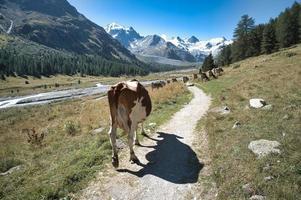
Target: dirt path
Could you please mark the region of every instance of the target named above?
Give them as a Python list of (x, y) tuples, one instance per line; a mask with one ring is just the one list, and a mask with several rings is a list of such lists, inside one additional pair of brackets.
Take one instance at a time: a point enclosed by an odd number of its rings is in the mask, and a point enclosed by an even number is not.
[(210, 171), (210, 161), (208, 153), (207, 138), (205, 132), (196, 134), (194, 132), (198, 120), (205, 114), (209, 107), (210, 103), (210, 98), (204, 94), (201, 90), (196, 87), (189, 87), (189, 90), (193, 93), (194, 97), (191, 102), (174, 115), (170, 121), (159, 128), (157, 133), (141, 142), (143, 146), (134, 148), (137, 156), (141, 160), (141, 165), (131, 164), (128, 162), (129, 152), (123, 153), (120, 159), (120, 166), (118, 170), (114, 170), (112, 166), (108, 166), (106, 171), (99, 174), (95, 181), (90, 184), (82, 193), (81, 199), (113, 199), (117, 200), (124, 199), (154, 199), (158, 200), (165, 199), (214, 199), (216, 192), (214, 183), (212, 183), (205, 177), (209, 177)]

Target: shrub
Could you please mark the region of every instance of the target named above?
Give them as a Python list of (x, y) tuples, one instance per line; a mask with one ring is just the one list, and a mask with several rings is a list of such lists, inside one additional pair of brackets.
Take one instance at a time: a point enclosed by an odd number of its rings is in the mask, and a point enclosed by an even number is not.
[(29, 81), (25, 81), (25, 84), (29, 84)]
[(70, 135), (75, 135), (76, 133), (77, 132), (78, 132), (80, 127), (78, 126), (80, 125), (76, 124), (72, 121), (67, 121), (66, 123), (65, 121), (64, 128), (65, 132)]
[(36, 128), (31, 128), (33, 129), (23, 129), (22, 132), (24, 134), (26, 134), (27, 138), (27, 142), (33, 145), (40, 146), (42, 146), (42, 143), (45, 135), (44, 132), (39, 133), (34, 129)]
[(55, 83), (55, 87), (59, 87), (60, 85), (57, 83)]

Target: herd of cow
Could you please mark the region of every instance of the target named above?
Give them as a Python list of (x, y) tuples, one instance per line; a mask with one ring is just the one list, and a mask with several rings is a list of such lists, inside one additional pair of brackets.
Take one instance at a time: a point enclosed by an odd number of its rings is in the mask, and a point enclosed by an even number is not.
[[(206, 72), (199, 71), (200, 76), (200, 78), (203, 82), (206, 81), (210, 81), (210, 79), (217, 79), (219, 75), (220, 77), (224, 71), (221, 67), (220, 67), (209, 70)], [(171, 78), (173, 79), (168, 79), (165, 81), (159, 80), (161, 81), (156, 81), (151, 83), (151, 87), (153, 91), (153, 89), (158, 89), (163, 87), (167, 84), (174, 82), (176, 82), (179, 80), (176, 78)], [(185, 83), (189, 81), (189, 77), (183, 75), (182, 80)], [(194, 80), (198, 79), (198, 74), (194, 73), (196, 74), (193, 74), (192, 79)]]
[[(128, 81), (119, 83), (111, 87), (108, 93), (108, 99), (109, 103), (111, 120), (111, 124), (109, 133), (112, 150), (112, 164), (116, 169), (119, 165), (118, 154), (116, 143), (116, 136), (118, 127), (125, 131), (128, 137), (128, 143), (130, 151), (130, 161), (134, 163), (139, 163), (139, 160), (135, 154), (133, 148), (134, 144), (139, 145), (139, 142), (137, 136), (137, 132), (138, 124), (141, 123), (142, 125), (142, 133), (144, 133), (143, 124), (144, 120), (151, 114), (152, 106), (151, 99), (147, 91), (144, 86), (135, 79)], [(201, 81), (209, 81), (211, 77), (216, 78), (223, 72), (223, 68), (216, 68), (205, 73), (200, 71)], [(166, 81), (160, 81), (152, 82), (151, 85), (152, 90), (157, 89), (163, 87), (167, 84), (178, 81), (177, 78), (173, 78)], [(189, 77), (185, 76), (181, 78), (184, 83), (189, 81)], [(193, 78), (194, 80), (198, 79), (198, 74), (193, 74)]]

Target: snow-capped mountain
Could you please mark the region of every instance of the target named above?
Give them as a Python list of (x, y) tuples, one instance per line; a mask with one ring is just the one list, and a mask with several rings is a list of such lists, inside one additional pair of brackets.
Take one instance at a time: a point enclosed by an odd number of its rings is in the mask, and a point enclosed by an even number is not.
[(111, 23), (105, 27), (106, 32), (110, 34), (113, 38), (117, 39), (121, 44), (128, 48), (132, 42), (144, 38), (138, 34), (132, 27), (127, 27), (120, 25), (116, 23)]
[(116, 23), (108, 24), (105, 29), (112, 37), (116, 39), (133, 53), (137, 55), (146, 56), (159, 57), (163, 57), (176, 60), (192, 62), (202, 62), (207, 55), (211, 52), (215, 57), (223, 47), (232, 43), (232, 41), (227, 39), (223, 37), (219, 38), (215, 38), (208, 40), (200, 40), (195, 36), (185, 39), (178, 37), (173, 37), (170, 39), (165, 35), (157, 36), (159, 35), (150, 35), (145, 37), (141, 36), (131, 27), (125, 27)]
[(129, 50), (135, 54), (154, 56), (159, 56), (167, 58), (172, 59), (191, 62), (195, 62), (195, 59), (193, 55), (192, 55), (187, 51), (183, 49), (179, 48), (172, 43), (171, 42), (167, 42), (161, 37), (157, 35), (150, 35), (138, 40), (137, 40), (131, 43)]
[(215, 38), (208, 40), (200, 40), (194, 36), (184, 40), (179, 37), (175, 38), (171, 38), (169, 41), (166, 36), (166, 40), (172, 43), (176, 46), (184, 50), (188, 51), (195, 57), (197, 61), (201, 61), (211, 52), (215, 57), (223, 47), (232, 43), (232, 40), (227, 40), (227, 39), (223, 37), (219, 38)]

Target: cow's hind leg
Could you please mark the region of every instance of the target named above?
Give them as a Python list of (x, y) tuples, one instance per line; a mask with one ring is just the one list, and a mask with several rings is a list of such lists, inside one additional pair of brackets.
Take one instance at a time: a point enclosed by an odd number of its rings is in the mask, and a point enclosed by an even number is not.
[(128, 134), (128, 140), (130, 151), (130, 161), (133, 163), (139, 163), (139, 161), (134, 152), (133, 148), (134, 144), (134, 140), (135, 134), (137, 127), (137, 123), (132, 123), (130, 130)]
[(115, 123), (111, 125), (109, 133), (111, 145), (112, 147), (112, 164), (116, 169), (119, 165), (118, 155), (116, 143), (116, 138), (117, 124)]
[(134, 138), (134, 144), (138, 146), (140, 146), (140, 143), (138, 139), (137, 132), (138, 131), (135, 131)]

